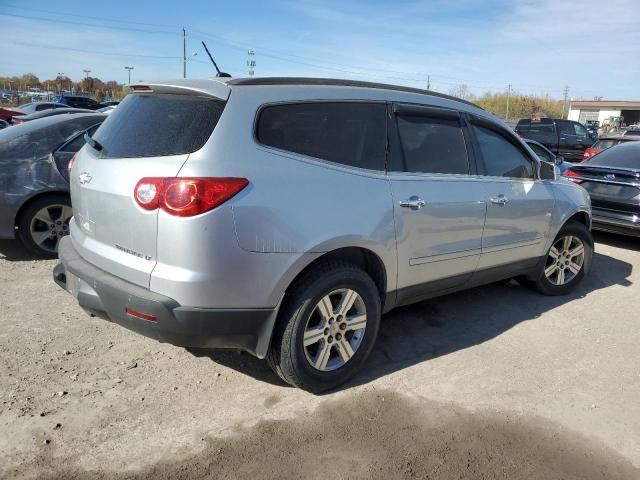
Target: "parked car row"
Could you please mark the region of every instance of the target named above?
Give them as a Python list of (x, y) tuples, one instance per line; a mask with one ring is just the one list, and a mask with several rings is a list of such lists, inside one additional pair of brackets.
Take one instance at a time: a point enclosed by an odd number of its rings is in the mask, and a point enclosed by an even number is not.
[[(111, 101), (100, 103), (93, 99), (88, 97), (67, 95), (60, 95), (55, 97), (53, 102), (34, 102), (21, 105), (14, 107), (0, 107), (0, 120), (10, 123), (20, 123), (20, 120), (24, 121), (24, 117), (40, 112), (64, 109), (67, 113), (74, 109), (84, 111), (93, 111), (108, 107), (114, 107), (118, 105), (119, 101)], [(39, 118), (40, 117), (32, 117), (28, 119)]]
[(578, 122), (569, 120), (546, 118), (534, 118), (532, 119), (522, 119), (518, 121), (515, 130), (521, 137), (539, 142), (556, 155), (563, 157), (566, 161), (581, 161), (585, 150), (593, 145), (598, 135), (589, 132), (585, 126)]
[[(524, 138), (525, 142), (536, 154), (542, 160), (556, 164), (563, 176), (585, 188), (590, 194), (593, 210), (593, 229), (640, 237), (640, 129), (630, 128), (625, 131), (602, 136), (590, 147), (585, 150), (580, 163), (568, 162), (561, 156), (553, 152), (540, 142), (529, 138)], [(539, 132), (545, 130), (550, 131), (549, 125), (557, 125), (557, 121), (551, 120), (545, 123), (548, 127), (540, 127), (536, 121), (534, 128), (528, 128), (529, 122), (521, 120), (518, 124), (522, 128), (516, 129), (521, 136), (527, 135), (540, 137)]]

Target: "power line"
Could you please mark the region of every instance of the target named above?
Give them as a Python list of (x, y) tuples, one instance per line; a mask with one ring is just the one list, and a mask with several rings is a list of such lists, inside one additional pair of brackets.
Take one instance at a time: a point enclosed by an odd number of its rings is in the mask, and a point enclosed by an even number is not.
[(140, 22), (132, 21), (120, 18), (118, 19), (81, 15), (57, 11), (45, 10), (38, 8), (18, 6), (5, 3), (3, 6), (15, 10), (20, 10), (35, 11), (39, 13), (47, 13), (59, 16), (80, 18), (91, 19), (106, 22), (126, 23), (131, 24), (167, 28), (178, 28), (174, 25)]
[(76, 22), (68, 20), (54, 19), (32, 16), (11, 14), (2, 12), (0, 12), (0, 16), (19, 18), (34, 20), (57, 23), (62, 23), (74, 25), (78, 25), (88, 27), (93, 27), (116, 30), (129, 31), (158, 34), (178, 34), (178, 32), (172, 31), (151, 30), (129, 27), (109, 26), (107, 25), (93, 24), (82, 22)]
[(48, 49), (53, 50), (74, 51), (72, 52), (87, 53), (109, 56), (141, 58), (166, 59), (180, 59), (180, 56), (165, 56), (142, 54), (133, 54), (112, 52), (108, 52), (84, 49), (80, 49), (67, 47), (63, 47), (41, 44), (11, 40), (4, 43), (37, 48)]
[[(413, 76), (408, 72), (403, 72), (385, 69), (358, 66), (355, 70), (350, 66), (336, 62), (326, 61), (309, 61), (307, 57), (289, 53), (282, 54), (270, 49), (253, 50), (265, 57), (316, 69), (367, 78), (377, 78), (419, 83), (424, 82), (424, 76), (418, 79), (419, 75)], [(129, 27), (105, 25), (25, 15), (19, 15), (0, 12), (0, 16), (4, 16), (50, 22), (94, 27), (108, 29), (147, 33), (185, 35), (182, 31), (153, 30)], [(436, 83), (451, 86), (463, 84), (476, 89), (487, 89), (498, 90), (502, 88), (489, 82), (477, 81), (470, 83), (465, 80), (436, 74), (428, 77), (428, 87), (431, 88), (431, 77), (435, 79)], [(135, 55), (130, 54), (102, 52), (62, 47), (42, 46), (23, 42), (22, 45), (43, 48), (55, 48), (55, 49), (124, 57), (128, 56), (133, 57), (167, 59), (182, 58), (169, 56)], [(234, 43), (219, 36), (197, 30), (190, 31), (223, 46), (241, 51), (247, 51), (247, 46)], [(113, 20), (106, 20), (142, 25), (174, 28), (169, 25)], [(96, 17), (68, 14), (64, 16), (74, 16), (80, 18), (99, 19)], [(530, 89), (537, 89), (549, 91), (555, 88), (529, 86)], [(63, 13), (39, 10), (57, 15), (63, 15)], [(456, 80), (451, 82), (439, 79), (445, 79)], [(377, 75), (366, 72), (380, 72)], [(528, 87), (521, 84), (522, 89)]]

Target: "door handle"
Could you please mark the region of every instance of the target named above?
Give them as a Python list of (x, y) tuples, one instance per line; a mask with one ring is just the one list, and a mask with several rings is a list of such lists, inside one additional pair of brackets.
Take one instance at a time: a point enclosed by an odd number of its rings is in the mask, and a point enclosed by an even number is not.
[(411, 210), (418, 210), (425, 206), (426, 202), (422, 199), (416, 196), (411, 196), (409, 199), (400, 201), (399, 203), (401, 207), (413, 209)]
[(502, 206), (506, 205), (509, 201), (504, 195), (501, 194), (497, 196), (490, 198), (490, 202), (494, 204)]

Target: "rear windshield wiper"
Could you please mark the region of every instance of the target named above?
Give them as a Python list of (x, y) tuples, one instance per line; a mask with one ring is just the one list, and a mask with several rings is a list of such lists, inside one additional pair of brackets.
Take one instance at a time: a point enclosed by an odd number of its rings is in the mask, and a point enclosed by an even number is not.
[(103, 151), (104, 149), (103, 145), (102, 145), (97, 141), (91, 138), (87, 133), (84, 134), (84, 139), (86, 143), (87, 143), (93, 148), (97, 151)]

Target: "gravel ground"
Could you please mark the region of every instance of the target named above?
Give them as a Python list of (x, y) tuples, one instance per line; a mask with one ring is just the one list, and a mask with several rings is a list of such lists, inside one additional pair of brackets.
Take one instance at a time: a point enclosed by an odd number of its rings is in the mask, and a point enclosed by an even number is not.
[(190, 351), (150, 340), (104, 321), (89, 317), (50, 279), (54, 261), (33, 261), (13, 241), (0, 243), (0, 478), (327, 478), (538, 478), (551, 479), (640, 478), (640, 294), (640, 240), (598, 234), (593, 272), (571, 297), (545, 298), (513, 282), (500, 283), (398, 309), (384, 317), (378, 344), (366, 369), (350, 384), (331, 394), (316, 396), (283, 385), (264, 363), (243, 353)]

